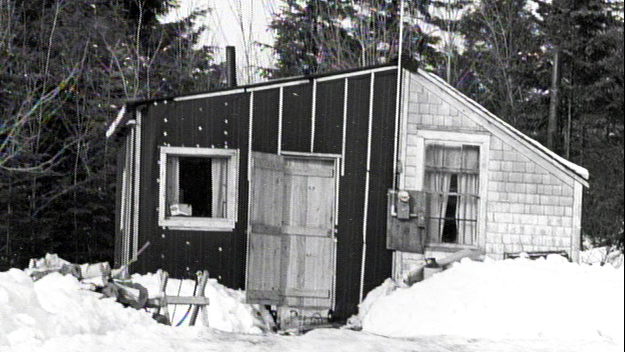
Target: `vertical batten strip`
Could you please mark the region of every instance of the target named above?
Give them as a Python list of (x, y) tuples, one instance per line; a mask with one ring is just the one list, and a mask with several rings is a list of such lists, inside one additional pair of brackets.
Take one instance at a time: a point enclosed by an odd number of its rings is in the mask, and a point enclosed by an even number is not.
[(401, 66), (399, 64), (397, 73), (395, 110), (394, 133), (394, 137), (393, 164), (393, 172), (392, 189), (395, 190), (397, 189), (397, 175), (398, 167), (399, 133), (400, 115), (402, 110), (400, 105), (402, 101), (401, 96), (401, 87), (402, 75)]
[(282, 134), (283, 112), (284, 87), (281, 86), (279, 89), (279, 105), (278, 110), (279, 108), (278, 115), (278, 139), (277, 150), (277, 154), (281, 154), (282, 148), (281, 150)]
[[(407, 142), (409, 113), (408, 104), (405, 104), (402, 108), (399, 129), (398, 146), (399, 144), (398, 157), (398, 163), (404, 168), (404, 172), (400, 172), (398, 188), (401, 189), (406, 189), (406, 173), (405, 171), (408, 145)], [(409, 102), (412, 87), (411, 78), (407, 72), (406, 74), (406, 78), (403, 83), (402, 88), (403, 101)], [(418, 160), (416, 165), (422, 165)], [(416, 187), (416, 190), (422, 190), (422, 188)], [(417, 180), (417, 184), (422, 181)]]
[(334, 241), (333, 250), (333, 272), (334, 274), (332, 278), (331, 304), (331, 308), (334, 312), (336, 309), (336, 290), (338, 259), (337, 261), (338, 253), (338, 247), (337, 232), (339, 221), (339, 213), (340, 191), (340, 177), (338, 173), (339, 169), (343, 163), (342, 158), (340, 161), (337, 157), (334, 161), (335, 192), (335, 211), (333, 234), (332, 236)]
[(251, 182), (252, 176), (252, 171), (251, 167), (252, 163), (252, 154), (253, 132), (253, 120), (254, 98), (254, 92), (252, 91), (249, 96), (250, 96), (249, 101), (249, 115), (248, 124), (249, 122), (248, 131), (248, 182)]
[(363, 236), (361, 270), (360, 289), (359, 302), (362, 302), (364, 297), (364, 286), (365, 268), (367, 244), (366, 238), (367, 236), (367, 226), (368, 214), (370, 179), (372, 135), (373, 110), (375, 78), (375, 74), (371, 72), (370, 88), (368, 120), (367, 145), (366, 167), (365, 184), (364, 214), (363, 219)]
[(248, 191), (247, 198), (247, 240), (245, 258), (245, 287), (249, 287), (248, 283), (249, 275), (249, 261), (248, 261), (251, 243), (251, 225), (252, 207), (251, 203), (252, 195), (252, 173), (253, 161), (252, 157), (253, 129), (254, 92), (252, 91), (249, 96), (249, 115), (248, 124), (249, 122), (248, 131), (248, 147), (247, 170)]
[(120, 264), (127, 264), (130, 260), (130, 243), (132, 235), (132, 217), (134, 182), (133, 174), (135, 138), (135, 127), (131, 128), (130, 133), (125, 142), (125, 146), (124, 165), (122, 173), (121, 211), (120, 228), (119, 230), (122, 236)]
[(403, 32), (404, 28), (403, 23), (403, 16), (404, 0), (401, 0), (400, 4), (399, 23), (399, 31), (398, 54), (397, 80), (396, 85), (396, 98), (394, 134), (393, 170), (392, 189), (396, 190), (397, 184), (398, 154), (398, 144), (399, 140), (398, 136), (400, 115), (401, 92), (402, 64), (403, 38)]
[(135, 128), (136, 132), (135, 139), (135, 152), (134, 191), (133, 225), (132, 242), (132, 258), (136, 258), (137, 254), (139, 242), (139, 219), (140, 201), (141, 163), (141, 137), (142, 115), (140, 110), (136, 110), (136, 123)]
[(346, 145), (347, 123), (348, 101), (348, 85), (349, 81), (347, 77), (344, 80), (344, 94), (343, 117), (342, 143), (341, 156), (342, 154), (341, 167), (341, 176), (345, 176), (345, 161)]
[(312, 98), (312, 102), (311, 123), (311, 143), (310, 152), (314, 154), (314, 145), (316, 128), (315, 123), (316, 125), (316, 106), (317, 84), (317, 80), (313, 80)]
[(570, 256), (573, 262), (580, 263), (580, 254), (581, 228), (582, 210), (583, 186), (580, 182), (574, 181), (573, 209), (571, 228), (571, 241)]

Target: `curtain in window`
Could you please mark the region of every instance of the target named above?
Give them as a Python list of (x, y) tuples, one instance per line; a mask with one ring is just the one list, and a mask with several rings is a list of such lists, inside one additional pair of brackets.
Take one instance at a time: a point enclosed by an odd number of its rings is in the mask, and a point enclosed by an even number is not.
[(479, 187), (479, 151), (478, 147), (470, 146), (464, 146), (462, 154), (462, 172), (458, 177), (458, 191), (459, 197), (456, 209), (458, 236), (458, 243), (465, 244), (473, 244), (476, 237), (477, 214)]
[(479, 178), (477, 174), (460, 174), (458, 180), (458, 192), (460, 193), (456, 208), (458, 239), (458, 243), (465, 244), (472, 244), (474, 241), (476, 233), (476, 225), (478, 201), (478, 197), (474, 195), (478, 193)]
[(440, 145), (429, 145), (426, 150), (426, 177), (425, 184), (426, 190), (430, 192), (429, 216), (429, 234), (431, 242), (441, 242), (445, 220), (445, 215), (448, 203), (451, 183), (451, 177), (450, 168), (459, 168), (461, 159), (460, 148), (453, 148)]
[(472, 244), (476, 235), (476, 223), (478, 206), (479, 182), (479, 146), (450, 146), (431, 144), (426, 147), (426, 158), (424, 188), (430, 195), (429, 199), (428, 230), (430, 242), (443, 242), (443, 231), (447, 228), (447, 241), (463, 244)]
[(441, 242), (445, 219), (445, 212), (447, 208), (448, 198), (448, 191), (450, 186), (451, 174), (442, 172), (431, 172), (426, 175), (426, 182), (429, 192), (430, 190), (429, 205), (429, 212), (428, 216), (429, 220), (428, 229), (429, 227), (430, 242)]
[(227, 218), (227, 181), (228, 177), (227, 158), (212, 158), (211, 163), (211, 169), (212, 175), (211, 179), (212, 193), (212, 212), (211, 216), (215, 218)]

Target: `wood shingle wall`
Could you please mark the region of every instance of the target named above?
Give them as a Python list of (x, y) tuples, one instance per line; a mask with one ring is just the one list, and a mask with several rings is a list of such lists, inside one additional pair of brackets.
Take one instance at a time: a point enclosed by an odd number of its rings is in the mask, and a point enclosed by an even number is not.
[[(581, 185), (525, 142), (503, 131), (499, 121), (495, 121), (468, 103), (466, 98), (421, 74), (409, 73), (405, 78), (403, 113), (404, 119), (400, 147), (403, 169), (400, 178), (400, 187), (409, 190), (421, 190), (423, 160), (421, 160), (424, 130), (434, 134), (450, 134), (466, 136), (467, 141), (485, 139), (486, 165), (479, 171), (488, 175), (480, 187), (486, 187), (484, 212), (480, 221), (484, 223), (480, 228), (477, 245), (486, 251), (487, 255), (495, 259), (502, 259), (505, 253), (512, 253), (536, 251), (565, 251), (575, 259), (579, 245), (579, 204), (581, 200)], [(401, 252), (396, 255), (396, 273), (416, 263), (422, 256)]]
[(567, 183), (499, 138), (492, 136), (490, 145), (489, 178), (486, 220), (485, 251), (500, 260), (505, 252), (512, 253), (527, 251), (548, 251), (571, 250), (572, 240), (574, 193), (574, 186), (572, 178)]

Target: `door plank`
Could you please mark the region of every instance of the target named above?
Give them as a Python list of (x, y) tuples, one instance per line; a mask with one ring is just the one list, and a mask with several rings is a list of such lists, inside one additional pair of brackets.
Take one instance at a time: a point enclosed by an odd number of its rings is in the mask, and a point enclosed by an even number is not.
[(324, 237), (328, 237), (332, 236), (333, 232), (332, 230), (326, 227), (320, 228), (315, 228), (300, 226), (284, 225), (282, 228), (282, 233), (289, 235), (303, 236)]
[(248, 241), (246, 300), (251, 303), (279, 305), (283, 303), (283, 294), (286, 271), (285, 266), (286, 243), (281, 231), (283, 219), (284, 181), (284, 163), (282, 157), (277, 155), (253, 152), (252, 157), (251, 203), (250, 233)]
[(286, 271), (285, 292), (285, 305), (300, 307), (320, 307), (331, 308), (334, 271), (334, 250), (335, 242), (333, 237), (336, 183), (334, 178), (335, 172), (335, 161), (298, 158), (287, 159), (285, 169), (285, 205), (282, 232), (287, 239), (286, 256), (288, 263)]

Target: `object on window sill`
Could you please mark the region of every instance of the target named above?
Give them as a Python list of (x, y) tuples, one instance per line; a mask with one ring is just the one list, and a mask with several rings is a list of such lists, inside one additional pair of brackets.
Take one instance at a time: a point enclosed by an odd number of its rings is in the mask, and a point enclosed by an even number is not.
[(170, 205), (170, 215), (173, 216), (192, 216), (192, 205), (188, 204), (176, 203), (178, 204), (174, 204)]

